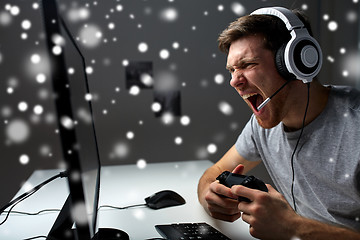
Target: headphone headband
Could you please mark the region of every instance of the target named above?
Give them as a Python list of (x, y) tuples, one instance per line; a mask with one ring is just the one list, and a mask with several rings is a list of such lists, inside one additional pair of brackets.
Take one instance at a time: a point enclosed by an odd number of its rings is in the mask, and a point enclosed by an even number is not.
[(314, 77), (319, 73), (322, 65), (322, 53), (321, 48), (317, 41), (312, 37), (310, 35), (304, 24), (291, 10), (281, 7), (273, 7), (269, 8), (261, 8), (251, 13), (250, 15), (269, 15), (276, 16), (284, 22), (291, 35), (291, 38), (289, 42), (277, 51), (276, 56), (276, 65), (278, 70), (282, 76), (288, 79), (296, 77), (295, 78), (303, 81), (304, 83), (311, 82)]
[(251, 13), (250, 15), (272, 15), (277, 17), (281, 19), (285, 24), (288, 30), (290, 31), (296, 28), (300, 28), (304, 27), (304, 25), (302, 21), (292, 12), (288, 9), (281, 7), (273, 7), (271, 8), (264, 8), (258, 9)]

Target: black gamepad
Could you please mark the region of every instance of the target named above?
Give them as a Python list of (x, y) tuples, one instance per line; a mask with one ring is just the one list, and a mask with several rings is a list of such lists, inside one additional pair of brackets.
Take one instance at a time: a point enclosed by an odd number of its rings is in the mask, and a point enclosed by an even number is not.
[[(230, 188), (234, 185), (242, 185), (249, 188), (256, 189), (266, 192), (268, 192), (268, 190), (264, 182), (261, 180), (253, 176), (249, 176), (238, 174), (232, 173), (228, 171), (225, 171), (219, 175), (216, 179), (222, 184)], [(237, 201), (241, 201), (252, 202), (247, 198), (243, 197), (239, 197)]]

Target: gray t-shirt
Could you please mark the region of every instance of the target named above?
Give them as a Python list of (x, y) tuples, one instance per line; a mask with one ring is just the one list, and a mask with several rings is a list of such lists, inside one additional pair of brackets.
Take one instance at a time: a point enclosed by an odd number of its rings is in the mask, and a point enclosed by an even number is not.
[[(294, 157), (294, 166), (295, 176), (294, 189), (297, 211), (302, 216), (328, 223), (344, 225), (360, 231), (360, 92), (355, 89), (347, 87), (332, 86), (326, 108), (316, 119), (306, 126)], [(293, 132), (286, 132), (282, 123), (271, 129), (261, 128), (253, 115), (240, 135), (235, 145), (237, 150), (241, 156), (250, 161), (262, 160), (278, 190), (283, 194), (289, 203), (293, 204), (291, 192), (292, 177), (291, 156), (299, 136), (300, 130)]]

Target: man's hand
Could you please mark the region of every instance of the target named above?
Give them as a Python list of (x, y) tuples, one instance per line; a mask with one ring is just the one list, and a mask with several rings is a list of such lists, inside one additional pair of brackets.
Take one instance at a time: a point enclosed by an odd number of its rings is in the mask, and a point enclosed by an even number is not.
[(235, 195), (245, 197), (251, 200), (251, 203), (243, 202), (238, 203), (238, 207), (239, 211), (243, 212), (242, 219), (250, 225), (250, 234), (256, 238), (265, 239), (290, 239), (295, 236), (295, 232), (289, 226), (300, 218), (291, 207), (282, 195), (274, 189), (271, 185), (267, 184), (268, 192), (261, 191), (244, 187), (245, 186), (237, 185), (232, 187), (231, 192)]
[(343, 227), (328, 224), (306, 218), (299, 215), (294, 211), (282, 195), (274, 189), (271, 185), (267, 184), (268, 192), (261, 191), (244, 187), (245, 186), (237, 185), (232, 187), (231, 192), (235, 195), (245, 197), (253, 201), (249, 203), (243, 202), (238, 203), (238, 209), (242, 212), (242, 219), (250, 225), (250, 234), (256, 238), (267, 240), (285, 240), (294, 239), (311, 240), (316, 239), (320, 240), (337, 239), (360, 240), (360, 233), (350, 229)]
[[(205, 195), (205, 204), (203, 204), (207, 212), (214, 218), (230, 222), (234, 221), (241, 217), (241, 213), (238, 207), (238, 197), (231, 192), (231, 189), (221, 184), (217, 181), (210, 183), (208, 190)], [(244, 165), (238, 165), (233, 171), (233, 173), (241, 174), (244, 169)]]

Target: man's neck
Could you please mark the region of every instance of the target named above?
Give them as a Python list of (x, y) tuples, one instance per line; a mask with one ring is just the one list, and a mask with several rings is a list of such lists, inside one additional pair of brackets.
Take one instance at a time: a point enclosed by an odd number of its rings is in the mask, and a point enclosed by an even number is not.
[[(308, 86), (299, 81), (300, 82), (294, 82), (298, 86), (293, 86), (294, 92), (291, 97), (294, 101), (288, 112), (287, 116), (282, 121), (284, 125), (286, 131), (294, 131), (298, 130), (302, 128), (308, 96)], [(326, 106), (330, 90), (330, 88), (326, 88), (317, 81), (310, 82), (309, 101), (309, 105), (307, 110), (305, 122), (305, 126), (311, 122), (318, 116), (319, 116)], [(303, 101), (299, 101), (300, 98)]]

